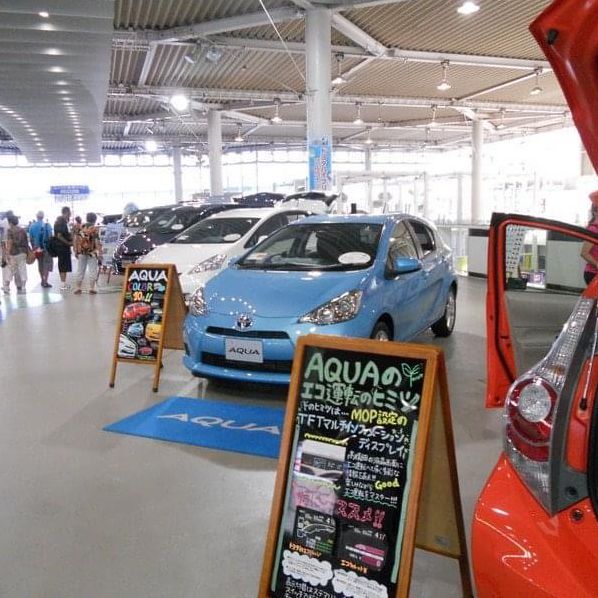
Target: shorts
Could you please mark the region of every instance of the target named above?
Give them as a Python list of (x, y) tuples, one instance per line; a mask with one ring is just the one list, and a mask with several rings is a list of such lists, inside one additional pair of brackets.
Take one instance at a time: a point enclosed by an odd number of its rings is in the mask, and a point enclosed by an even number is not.
[(57, 255), (58, 261), (58, 271), (61, 273), (65, 273), (72, 272), (72, 267), (71, 254), (70, 247), (67, 251), (60, 250)]

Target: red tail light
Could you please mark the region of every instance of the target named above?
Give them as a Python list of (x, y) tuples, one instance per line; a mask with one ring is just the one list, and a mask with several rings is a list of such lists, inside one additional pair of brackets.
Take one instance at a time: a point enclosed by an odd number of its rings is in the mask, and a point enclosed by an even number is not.
[(508, 397), (506, 414), (507, 418), (506, 431), (507, 436), (516, 450), (529, 459), (536, 461), (548, 461), (550, 445), (550, 435), (552, 428), (552, 418), (557, 395), (554, 389), (545, 381), (539, 378), (529, 378), (518, 382), (512, 389)]

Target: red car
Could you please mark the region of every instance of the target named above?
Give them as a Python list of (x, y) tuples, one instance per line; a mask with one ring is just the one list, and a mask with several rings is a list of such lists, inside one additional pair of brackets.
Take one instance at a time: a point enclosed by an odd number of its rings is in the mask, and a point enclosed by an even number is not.
[[(585, 288), (580, 250), (584, 242), (598, 244), (597, 236), (579, 227), (531, 217), (495, 214), (490, 228), (488, 262), (487, 325), (488, 386), (486, 406), (504, 408), (503, 452), (476, 505), (472, 530), (472, 556), (478, 597), (559, 596), (577, 598), (598, 596), (598, 344), (598, 276)], [(596, 112), (598, 93), (598, 0), (556, 0), (530, 27), (555, 69), (593, 166), (598, 170), (598, 118)]]
[(152, 308), (149, 304), (142, 302), (138, 302), (127, 305), (124, 309), (123, 312), (123, 320), (135, 320), (139, 318), (143, 318), (149, 316)]

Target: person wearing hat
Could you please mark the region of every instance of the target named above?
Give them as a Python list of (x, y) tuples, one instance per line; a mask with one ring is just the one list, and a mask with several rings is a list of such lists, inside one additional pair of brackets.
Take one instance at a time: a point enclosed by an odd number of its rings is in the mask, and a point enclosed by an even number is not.
[[(580, 254), (582, 258), (587, 262), (584, 271), (584, 279), (587, 285), (591, 282), (598, 272), (598, 245), (590, 242), (584, 242)], [(589, 196), (591, 203), (591, 216), (586, 230), (598, 235), (598, 191), (593, 191)]]
[(39, 272), (41, 279), (41, 286), (44, 288), (49, 288), (52, 286), (48, 281), (49, 274), (53, 269), (53, 259), (48, 250), (48, 242), (52, 236), (52, 228), (48, 222), (44, 222), (44, 211), (37, 211), (36, 220), (29, 228), (29, 235), (32, 248), (35, 253), (37, 259)]

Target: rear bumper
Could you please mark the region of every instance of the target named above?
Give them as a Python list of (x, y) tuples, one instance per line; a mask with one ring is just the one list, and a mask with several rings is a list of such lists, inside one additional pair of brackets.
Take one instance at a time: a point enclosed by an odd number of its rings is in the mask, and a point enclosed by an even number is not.
[[(584, 500), (552, 517), (547, 514), (525, 486), (505, 456), (501, 456), (477, 502), (472, 525), (472, 560), (475, 581), (479, 598), (515, 596), (589, 598), (598, 595), (598, 523), (588, 500)], [(580, 509), (584, 515), (580, 521), (574, 521), (571, 515), (572, 509)]]

